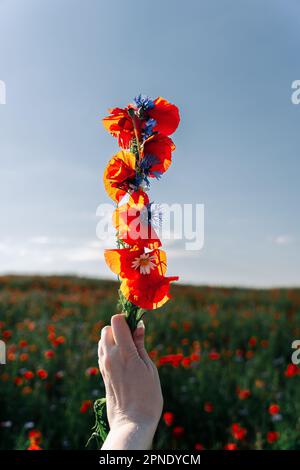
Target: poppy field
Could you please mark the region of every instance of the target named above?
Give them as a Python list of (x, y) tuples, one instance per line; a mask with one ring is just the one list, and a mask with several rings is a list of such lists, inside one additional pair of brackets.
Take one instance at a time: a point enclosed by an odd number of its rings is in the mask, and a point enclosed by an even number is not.
[[(147, 348), (152, 359), (158, 366), (164, 397), (164, 410), (154, 442), (154, 449), (229, 449), (300, 449), (300, 367), (291, 363), (291, 343), (300, 337), (300, 289), (283, 289), (261, 290), (185, 286), (179, 285), (171, 288), (173, 299), (160, 309), (145, 314)], [(84, 449), (94, 423), (93, 401), (105, 394), (97, 363), (97, 346), (101, 329), (115, 312), (119, 286), (115, 282), (67, 277), (30, 277), (9, 276), (0, 278), (0, 337), (6, 344), (6, 365), (0, 365), (0, 449)], [(94, 448), (93, 442), (88, 448)]]

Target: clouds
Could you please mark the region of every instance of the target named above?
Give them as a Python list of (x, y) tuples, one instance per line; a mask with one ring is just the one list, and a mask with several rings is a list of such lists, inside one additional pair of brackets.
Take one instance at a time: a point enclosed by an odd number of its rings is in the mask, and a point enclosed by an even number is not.
[(278, 235), (271, 239), (275, 245), (288, 245), (292, 244), (295, 240), (294, 240), (293, 236), (286, 234), (281, 234), (283, 235)]

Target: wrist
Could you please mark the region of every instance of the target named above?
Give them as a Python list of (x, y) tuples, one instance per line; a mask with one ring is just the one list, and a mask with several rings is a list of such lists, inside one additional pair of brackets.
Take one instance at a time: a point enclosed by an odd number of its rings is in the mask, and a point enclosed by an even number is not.
[(112, 427), (102, 448), (104, 450), (147, 450), (151, 448), (153, 439), (157, 425), (153, 422), (135, 422), (131, 420), (124, 420), (121, 422), (115, 423)]

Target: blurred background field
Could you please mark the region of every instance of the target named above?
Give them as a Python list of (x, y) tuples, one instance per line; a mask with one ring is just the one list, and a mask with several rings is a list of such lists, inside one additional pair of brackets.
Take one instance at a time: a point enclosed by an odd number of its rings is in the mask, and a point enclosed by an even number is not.
[[(148, 351), (158, 366), (165, 400), (164, 413), (155, 439), (154, 448), (203, 449), (300, 449), (300, 369), (291, 363), (291, 341), (300, 338), (300, 289), (253, 290), (204, 287), (176, 286), (173, 290), (173, 300), (160, 310), (146, 313), (145, 319)], [(0, 336), (7, 344), (7, 365), (0, 365), (0, 449), (25, 449), (29, 447), (29, 437), (37, 433), (36, 441), (42, 449), (83, 449), (94, 423), (92, 402), (105, 394), (97, 366), (97, 344), (102, 326), (108, 323), (111, 315), (115, 312), (118, 285), (114, 282), (66, 277), (14, 277), (0, 277)]]

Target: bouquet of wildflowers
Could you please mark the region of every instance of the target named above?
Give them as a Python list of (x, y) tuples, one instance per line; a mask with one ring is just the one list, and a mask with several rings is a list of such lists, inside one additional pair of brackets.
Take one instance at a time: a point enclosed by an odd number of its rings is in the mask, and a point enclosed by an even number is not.
[[(152, 178), (159, 179), (170, 166), (175, 145), (169, 136), (177, 129), (180, 120), (178, 108), (160, 96), (154, 100), (144, 95), (138, 95), (133, 103), (124, 108), (116, 108), (109, 110), (110, 114), (103, 119), (104, 127), (117, 139), (121, 150), (111, 158), (104, 171), (104, 185), (107, 193), (117, 205), (113, 215), (113, 224), (116, 230), (117, 249), (105, 250), (105, 260), (110, 269), (117, 275), (120, 281), (119, 298), (119, 305), (121, 312), (125, 313), (130, 329), (134, 331), (145, 310), (156, 309), (166, 303), (170, 297), (170, 283), (179, 277), (166, 277), (167, 258), (165, 252), (160, 249), (161, 243), (155, 229), (162, 215), (156, 214), (147, 194)], [(106, 434), (103, 413), (106, 402), (102, 399), (95, 402), (96, 421), (94, 434), (103, 440)]]

